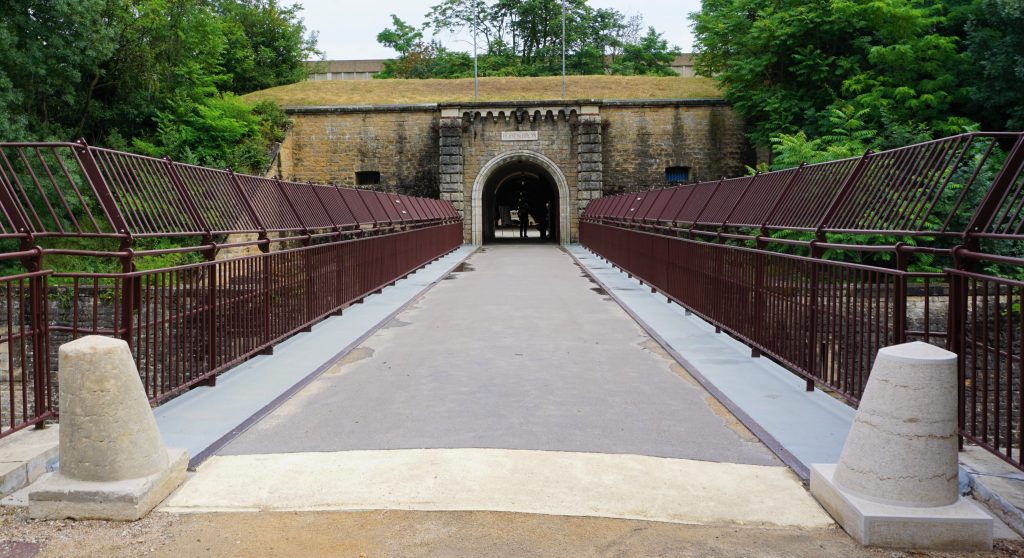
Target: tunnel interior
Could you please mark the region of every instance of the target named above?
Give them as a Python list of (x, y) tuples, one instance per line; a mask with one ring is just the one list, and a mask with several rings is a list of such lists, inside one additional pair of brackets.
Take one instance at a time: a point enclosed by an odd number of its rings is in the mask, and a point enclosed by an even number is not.
[[(517, 161), (509, 163), (495, 170), (484, 185), (482, 200), (483, 218), (483, 237), (485, 243), (502, 242), (559, 243), (559, 203), (557, 189), (553, 179), (547, 171), (534, 163)], [(527, 237), (522, 237), (520, 214), (522, 208), (527, 208), (528, 216)]]

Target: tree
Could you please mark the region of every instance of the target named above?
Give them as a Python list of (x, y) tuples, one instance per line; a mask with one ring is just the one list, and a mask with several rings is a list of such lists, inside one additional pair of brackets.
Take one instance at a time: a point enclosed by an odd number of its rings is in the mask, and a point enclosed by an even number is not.
[[(429, 10), (423, 29), (416, 29), (393, 15), (393, 25), (378, 35), (378, 42), (395, 49), (399, 57), (378, 77), (463, 77), (464, 73), (457, 68), (448, 68), (448, 62), (460, 66), (464, 57), (445, 48), (435, 37), (441, 33), (477, 33), (480, 40), (479, 70), (481, 75), (559, 75), (562, 69), (562, 30), (563, 2), (558, 0), (444, 0)], [(584, 0), (565, 0), (564, 5), (566, 70), (573, 74), (600, 74), (609, 71), (608, 57), (620, 57), (627, 46), (633, 46), (633, 59), (656, 57), (664, 53), (638, 52), (644, 46), (658, 48), (658, 41), (642, 43), (640, 35), (643, 20), (638, 16), (628, 17), (614, 9), (593, 8)], [(430, 31), (436, 39), (428, 42), (423, 38)], [(649, 70), (641, 64), (636, 71)]]
[(279, 136), (286, 122), (281, 113), (264, 106), (252, 106), (229, 93), (300, 80), (304, 77), (303, 62), (316, 38), (304, 34), (297, 6), (282, 7), (274, 0), (13, 0), (0, 4), (0, 46), (6, 55), (0, 59), (0, 139), (69, 140), (84, 136), (90, 143), (163, 155), (190, 162), (222, 162), (243, 170), (263, 170), (267, 156), (266, 143)]
[(275, 0), (217, 0), (217, 9), (224, 21), (224, 31), (226, 42), (222, 64), (230, 79), (224, 85), (225, 90), (240, 94), (304, 80), (306, 76), (305, 60), (320, 54), (316, 47), (317, 36), (315, 32), (308, 33), (299, 14), (301, 5), (282, 6)]
[(623, 48), (622, 55), (614, 61), (611, 67), (612, 73), (626, 75), (644, 75), (673, 76), (677, 75), (671, 66), (673, 61), (681, 53), (677, 47), (669, 47), (667, 41), (652, 27), (648, 27), (648, 33), (635, 44), (626, 44)]
[(1024, 130), (1024, 3), (1007, 0), (978, 0), (963, 8), (966, 54), (972, 71), (966, 72), (969, 91), (969, 104), (972, 114), (988, 128), (1000, 130)]
[(831, 129), (830, 115), (848, 106), (861, 115), (867, 129), (876, 131), (874, 146), (882, 148), (911, 137), (945, 135), (971, 128), (972, 122), (957, 112), (965, 97), (962, 76), (965, 58), (958, 48), (958, 38), (945, 32), (944, 3), (938, 0), (704, 0), (702, 12), (690, 15), (695, 24), (697, 70), (718, 80), (730, 102), (747, 121), (754, 144), (769, 145), (773, 136), (803, 131), (810, 140), (821, 136)]

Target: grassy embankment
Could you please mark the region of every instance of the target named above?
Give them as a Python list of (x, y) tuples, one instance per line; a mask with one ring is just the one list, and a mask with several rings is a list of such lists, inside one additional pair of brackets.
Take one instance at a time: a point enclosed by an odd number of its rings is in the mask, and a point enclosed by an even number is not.
[[(414, 80), (389, 79), (385, 80), (307, 81), (250, 93), (244, 97), (252, 101), (272, 99), (282, 106), (367, 105), (473, 101), (473, 79), (440, 80), (436, 79)], [(721, 98), (721, 93), (712, 79), (698, 77), (594, 76), (570, 76), (567, 80), (567, 98), (572, 100), (591, 99)], [(561, 98), (561, 77), (538, 77), (534, 78), (480, 78), (479, 83), (479, 101), (557, 100)]]

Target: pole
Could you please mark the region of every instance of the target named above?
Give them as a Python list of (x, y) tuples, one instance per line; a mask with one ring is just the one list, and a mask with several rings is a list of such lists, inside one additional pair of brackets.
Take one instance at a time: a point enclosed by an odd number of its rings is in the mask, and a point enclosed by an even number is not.
[(474, 78), (474, 99), (478, 100), (478, 65), (477, 42), (478, 18), (478, 5), (474, 0), (473, 7), (473, 44)]
[(562, 98), (566, 98), (566, 18), (565, 14), (566, 10), (565, 0), (562, 0)]

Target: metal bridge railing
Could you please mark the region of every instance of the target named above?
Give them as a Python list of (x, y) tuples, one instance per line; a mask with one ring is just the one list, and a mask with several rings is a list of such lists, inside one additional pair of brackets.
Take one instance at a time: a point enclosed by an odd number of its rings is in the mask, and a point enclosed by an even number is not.
[[(220, 372), (271, 348), (273, 344), (352, 304), (461, 245), (462, 219), (451, 203), (396, 194), (252, 176), (93, 147), (80, 143), (0, 143), (0, 240), (9, 246), (0, 261), (19, 261), (26, 272), (0, 278), (0, 437), (55, 416), (55, 351), (61, 343), (90, 333), (118, 336), (130, 344), (151, 401), (157, 402), (200, 383), (213, 383)], [(119, 261), (119, 273), (54, 272), (44, 268), (50, 256), (81, 257)], [(197, 263), (143, 271), (136, 269), (142, 258), (190, 253), (200, 256)], [(138, 239), (178, 237), (182, 247), (138, 250)], [(257, 247), (258, 253), (223, 261), (215, 258), (225, 248)], [(87, 239), (86, 248), (61, 246), (47, 237)]]
[[(920, 340), (949, 348), (960, 356), (960, 435), (1024, 470), (1024, 393), (1021, 357), (1024, 340), (1024, 233), (1024, 133), (970, 133), (855, 158), (730, 179), (605, 197), (590, 203), (580, 221), (580, 243), (723, 330), (807, 380), (809, 389), (820, 385), (857, 404), (878, 349), (890, 344)], [(874, 257), (872, 266), (832, 260), (840, 252), (859, 260)], [(914, 263), (927, 262), (932, 271), (913, 271)], [(797, 250), (804, 255), (780, 253)]]

